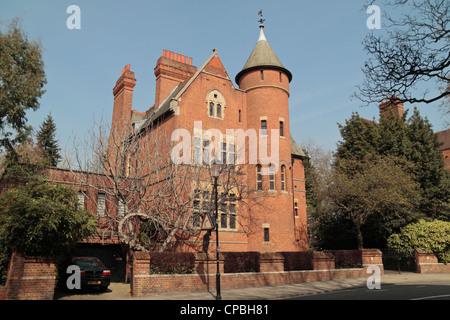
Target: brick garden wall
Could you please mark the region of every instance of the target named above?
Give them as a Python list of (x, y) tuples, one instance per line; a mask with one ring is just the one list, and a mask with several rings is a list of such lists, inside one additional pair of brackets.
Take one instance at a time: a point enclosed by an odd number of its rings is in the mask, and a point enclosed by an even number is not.
[[(239, 288), (270, 285), (276, 285), (290, 283), (296, 283), (358, 277), (366, 277), (368, 265), (378, 265), (383, 273), (382, 256), (381, 251), (372, 249), (366, 250), (362, 249), (361, 254), (361, 268), (335, 269), (334, 255), (330, 253), (314, 253), (308, 254), (311, 261), (312, 270), (284, 271), (285, 258), (282, 253), (273, 253), (261, 254), (260, 261), (260, 272), (228, 273), (223, 273), (223, 256), (220, 257), (221, 288)], [(194, 274), (182, 275), (150, 275), (151, 256), (149, 253), (137, 252), (133, 262), (133, 296), (154, 295), (175, 292), (179, 293), (184, 292), (216, 290), (216, 255), (196, 254), (196, 265)]]
[(24, 257), (17, 253), (13, 252), (11, 257), (6, 284), (4, 286), (0, 286), (0, 300), (53, 300), (56, 277), (55, 271), (56, 267), (54, 263), (47, 260), (36, 258)]
[(428, 253), (421, 249), (415, 249), (414, 256), (415, 254), (416, 272), (419, 273), (450, 273), (450, 264), (439, 263), (436, 255)]

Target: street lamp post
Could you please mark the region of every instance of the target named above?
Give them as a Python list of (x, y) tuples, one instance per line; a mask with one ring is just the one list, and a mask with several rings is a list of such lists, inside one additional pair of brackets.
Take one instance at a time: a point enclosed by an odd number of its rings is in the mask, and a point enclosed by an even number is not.
[(220, 168), (218, 163), (214, 160), (211, 164), (211, 174), (214, 178), (214, 182), (215, 204), (215, 218), (216, 240), (216, 262), (217, 266), (216, 279), (216, 300), (221, 300), (220, 280), (219, 257), (220, 250), (219, 247), (219, 236), (218, 213), (218, 193), (217, 186), (218, 188), (218, 183), (217, 183), (220, 172)]

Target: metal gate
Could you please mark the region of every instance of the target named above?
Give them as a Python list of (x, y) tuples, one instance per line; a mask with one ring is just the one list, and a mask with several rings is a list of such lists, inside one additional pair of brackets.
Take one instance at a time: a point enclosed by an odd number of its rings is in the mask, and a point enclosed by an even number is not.
[(385, 270), (392, 270), (400, 272), (402, 271), (409, 272), (416, 272), (415, 267), (414, 250), (407, 250), (401, 251), (390, 249), (382, 249), (383, 266)]

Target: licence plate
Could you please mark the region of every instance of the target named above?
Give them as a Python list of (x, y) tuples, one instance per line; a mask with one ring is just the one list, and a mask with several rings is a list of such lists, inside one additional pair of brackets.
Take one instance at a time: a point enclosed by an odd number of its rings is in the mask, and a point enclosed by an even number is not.
[(101, 281), (88, 281), (89, 286), (90, 285), (101, 284)]

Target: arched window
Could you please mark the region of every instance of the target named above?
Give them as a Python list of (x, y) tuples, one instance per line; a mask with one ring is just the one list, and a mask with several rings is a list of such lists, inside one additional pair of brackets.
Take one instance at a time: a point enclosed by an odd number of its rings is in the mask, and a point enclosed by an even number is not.
[(262, 191), (262, 169), (261, 165), (257, 165), (256, 169), (256, 173), (257, 189), (258, 191)]
[(285, 174), (285, 165), (282, 165), (281, 168), (281, 189), (282, 191), (286, 191), (286, 187)]
[(226, 106), (225, 100), (223, 96), (218, 90), (214, 89), (207, 94), (206, 99), (208, 114), (209, 117), (223, 119), (224, 117), (225, 110)]

